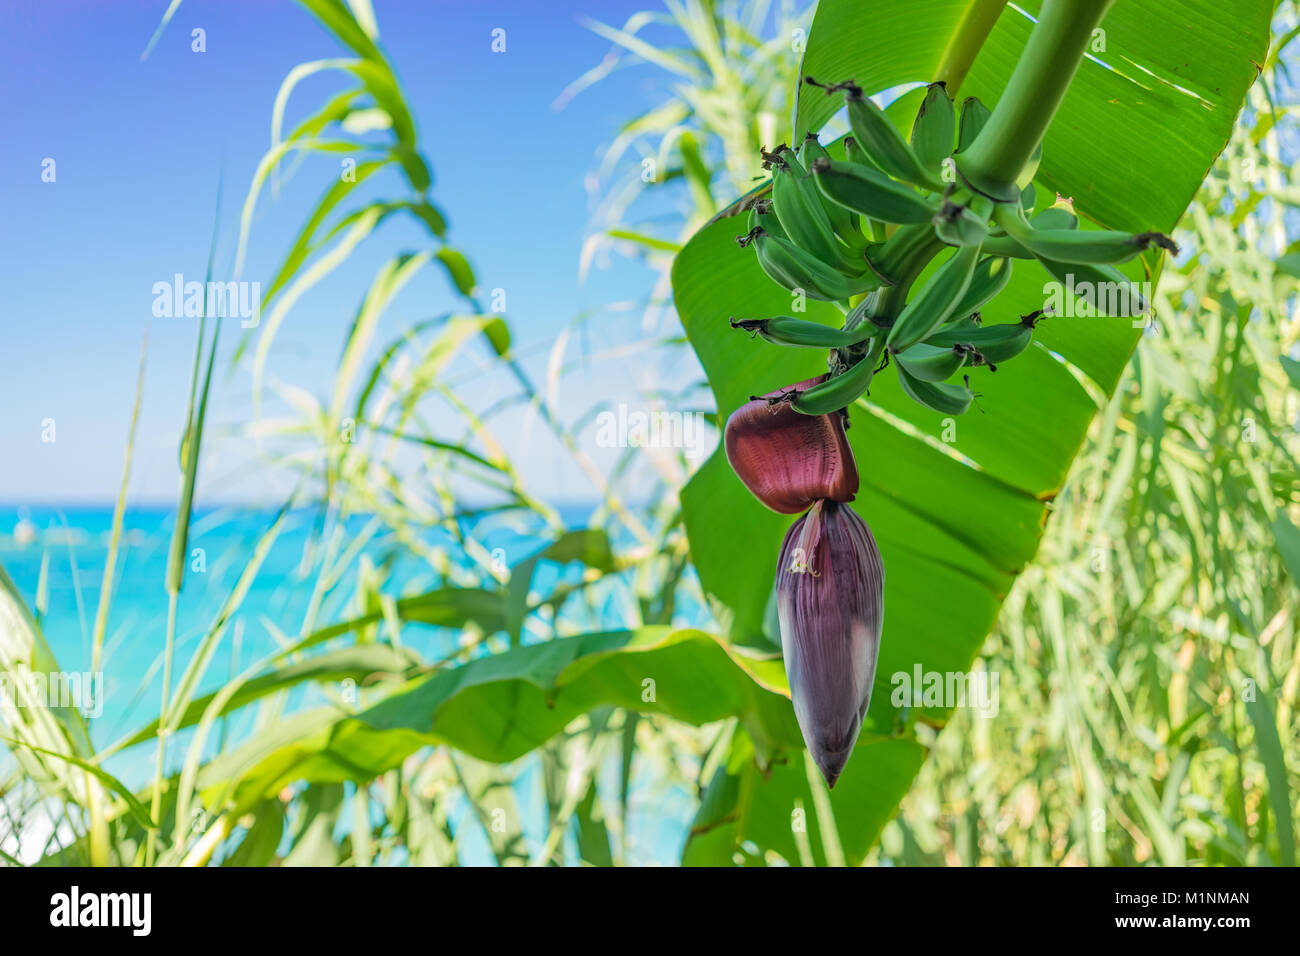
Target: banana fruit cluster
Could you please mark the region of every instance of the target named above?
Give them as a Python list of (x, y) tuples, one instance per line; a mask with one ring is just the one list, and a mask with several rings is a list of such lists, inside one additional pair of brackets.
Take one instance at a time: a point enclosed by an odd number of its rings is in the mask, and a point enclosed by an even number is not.
[(1081, 230), (1072, 210), (1055, 205), (1033, 216), (1039, 148), (1017, 181), (980, 191), (960, 176), (960, 155), (976, 140), (991, 114), (977, 98), (968, 98), (959, 114), (943, 83), (930, 84), (908, 138), (852, 81), (826, 87), (807, 77), (804, 82), (844, 96), (852, 135), (844, 140), (844, 157), (833, 157), (811, 132), (796, 151), (784, 145), (762, 155), (773, 176), (770, 197), (748, 201), (748, 230), (737, 242), (753, 250), (764, 273), (794, 294), (840, 304), (847, 316), (841, 329), (794, 317), (732, 320), (732, 325), (778, 345), (829, 350), (829, 376), (811, 388), (782, 390), (776, 399), (809, 416), (843, 409), (867, 392), (874, 374), (892, 361), (904, 392), (925, 407), (949, 416), (966, 412), (975, 398), (964, 370), (984, 365), (992, 369), (1028, 349), (1041, 309), (1004, 324), (982, 325), (980, 310), (1007, 287), (1014, 259), (1035, 259), (1059, 282), (1130, 284), (1114, 265), (1130, 260), (1152, 245), (1176, 252), (1174, 242), (1160, 234)]

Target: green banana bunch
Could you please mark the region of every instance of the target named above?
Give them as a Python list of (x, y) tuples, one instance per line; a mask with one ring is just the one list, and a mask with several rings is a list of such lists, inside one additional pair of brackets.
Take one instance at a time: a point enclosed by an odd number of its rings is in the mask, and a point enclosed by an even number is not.
[[(803, 82), (843, 96), (853, 134), (844, 138), (843, 160), (834, 156), (810, 133), (795, 151), (784, 145), (763, 154), (765, 168), (772, 169), (771, 200), (764, 200), (761, 186), (733, 209), (749, 209), (749, 232), (737, 241), (753, 248), (763, 272), (784, 288), (838, 304), (847, 314), (841, 328), (789, 316), (731, 320), (731, 326), (785, 347), (827, 349), (829, 375), (781, 393), (778, 399), (803, 415), (825, 415), (843, 409), (865, 393), (874, 375), (892, 361), (904, 392), (923, 406), (948, 415), (962, 414), (975, 399), (967, 380), (952, 382), (966, 367), (995, 367), (1030, 347), (1038, 311), (1010, 324), (982, 326), (979, 313), (1008, 289), (1014, 259), (1035, 260), (1073, 296), (1097, 298), (1094, 308), (1136, 314), (1100, 283), (1132, 287), (1113, 264), (1128, 261), (1150, 247), (1177, 252), (1174, 242), (1160, 234), (1081, 230), (1072, 209), (1059, 205), (1035, 212), (1038, 193), (1033, 181), (1042, 157), (1041, 141), (1012, 182), (981, 175), (975, 145), (993, 114), (977, 98), (966, 98), (958, 112), (943, 83), (929, 84), (908, 136), (852, 81), (826, 86), (806, 77)], [(949, 186), (942, 183), (953, 157), (962, 178)], [(1096, 284), (1076, 292), (1073, 283)]]
[(731, 327), (753, 332), (766, 341), (774, 344), (805, 348), (845, 349), (859, 344), (876, 335), (882, 330), (868, 321), (851, 330), (838, 329), (813, 321), (789, 317), (780, 316), (768, 319), (737, 319), (733, 316), (730, 321)]

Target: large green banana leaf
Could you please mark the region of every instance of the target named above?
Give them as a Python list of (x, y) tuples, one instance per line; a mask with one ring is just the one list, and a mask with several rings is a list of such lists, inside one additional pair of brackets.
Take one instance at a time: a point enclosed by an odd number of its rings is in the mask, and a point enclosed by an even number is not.
[[(892, 371), (877, 377), (868, 400), (852, 407), (850, 434), (863, 483), (854, 506), (874, 530), (886, 567), (885, 624), (875, 688), (864, 736), (835, 790), (902, 796), (919, 766), (879, 742), (917, 719), (941, 726), (947, 715), (943, 708), (898, 709), (890, 700), (895, 673), (968, 672), (1014, 578), (1035, 553), (1049, 510), (1103, 396), (1111, 393), (1141, 333), (1129, 319), (1057, 317), (1040, 326), (1035, 347), (995, 374), (980, 368), (971, 376), (977, 407), (949, 423), (903, 396)], [(1103, 23), (1105, 50), (1083, 66), (1046, 140), (1038, 187), (1074, 197), (1078, 212), (1106, 227), (1172, 230), (1225, 142), (1269, 41), (1269, 0), (1169, 4), (1146, 0), (1120, 0)], [(744, 221), (724, 218), (699, 232), (679, 254), (672, 273), (676, 307), (710, 382), (721, 421), (748, 398), (826, 371), (820, 353), (774, 347), (729, 328), (728, 318), (790, 314), (791, 296), (764, 277), (751, 253), (736, 246)], [(739, 483), (719, 450), (695, 474), (684, 492), (684, 511), (695, 567), (735, 641), (751, 643), (774, 638), (764, 624), (779, 545), (791, 519), (767, 511)], [(968, 4), (954, 0), (821, 0), (809, 38), (803, 73), (827, 82), (853, 77), (870, 92), (931, 79)], [(694, 862), (699, 840), (715, 841), (713, 821), (727, 819), (727, 852), (745, 842), (787, 855), (792, 798), (787, 775), (752, 775), (743, 760), (733, 760), (703, 808), (686, 859)], [(960, 91), (994, 105), (1032, 26), (1024, 14), (1007, 7)], [(983, 311), (990, 321), (1005, 321), (1044, 305), (1046, 272), (1025, 261), (1003, 294)], [(893, 799), (860, 802), (851, 821), (836, 813), (839, 829), (876, 834), (896, 808)], [(796, 139), (822, 125), (839, 104), (806, 86), (798, 103)], [(809, 302), (807, 317), (839, 322), (833, 307)], [(848, 833), (843, 845), (853, 863), (867, 850)]]
[[(823, 842), (782, 664), (775, 656), (733, 647), (702, 631), (653, 628), (585, 635), (516, 648), (402, 684), (395, 692), (355, 713), (331, 706), (295, 714), (205, 766), (198, 780), (208, 808), (238, 816), (255, 808), (290, 782), (329, 783), (369, 780), (391, 769), (423, 746), (445, 744), (484, 760), (502, 762), (516, 759), (550, 739), (578, 716), (604, 705), (663, 715), (698, 725), (736, 717), (743, 750), (733, 745), (732, 773), (724, 768), (710, 781), (689, 849), (688, 863), (731, 863), (740, 830), (758, 829), (764, 846), (793, 861), (800, 857), (791, 819), (797, 805), (803, 807), (814, 860), (825, 862)], [(873, 755), (872, 764), (890, 769), (881, 782), (860, 774), (836, 789), (830, 800), (840, 842), (851, 859), (861, 859), (919, 766), (924, 752), (914, 740), (866, 733), (858, 749)], [(747, 794), (761, 780), (764, 790), (782, 793), (782, 801), (762, 800), (738, 818), (730, 807), (733, 776)]]
[(590, 634), (520, 647), (405, 682), (392, 693), (354, 714), (332, 706), (301, 712), (205, 766), (199, 781), (209, 807), (241, 813), (292, 781), (327, 782), (373, 779), (425, 745), (445, 744), (484, 760), (502, 762), (516, 759), (550, 739), (576, 717), (598, 707), (611, 705), (649, 713), (660, 713), (697, 725), (736, 716), (765, 753), (784, 752), (797, 745), (800, 736), (788, 703), (788, 689), (779, 659), (736, 649), (700, 631), (652, 627), (638, 630)]

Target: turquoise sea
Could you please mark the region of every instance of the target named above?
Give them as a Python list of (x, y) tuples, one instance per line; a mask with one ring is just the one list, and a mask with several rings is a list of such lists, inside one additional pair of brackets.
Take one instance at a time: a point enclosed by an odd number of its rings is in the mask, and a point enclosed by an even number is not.
[[(0, 561), (38, 621), (63, 672), (90, 672), (93, 627), (112, 527), (112, 506), (43, 507), (0, 505)], [(106, 746), (157, 717), (168, 600), (163, 589), (175, 509), (136, 506), (125, 513), (102, 664), (102, 700), (90, 725), (97, 748)], [(200, 686), (206, 693), (280, 646), (276, 641), (299, 636), (313, 599), (318, 550), (334, 533), (349, 542), (371, 522), (365, 515), (347, 519), (343, 526), (319, 525), (319, 511), (290, 512)], [(179, 604), (173, 683), (247, 566), (257, 541), (275, 520), (275, 511), (234, 506), (195, 509), (188, 546), (191, 558)], [(694, 812), (694, 795), (677, 790), (662, 792), (647, 781), (643, 810), (629, 820), (629, 844), (638, 847), (637, 863), (675, 863)], [(364, 556), (383, 578), (382, 591), (395, 595), (437, 586), (438, 574), (391, 535), (377, 534), (364, 549)], [(491, 556), (512, 565), (544, 546), (539, 527), (521, 526), (497, 514), (464, 522), (462, 532)], [(358, 560), (317, 601), (316, 628), (355, 615)], [(401, 640), (428, 660), (454, 651), (460, 635), (447, 629), (407, 626)], [(153, 771), (154, 750), (149, 745), (111, 757), (105, 767), (134, 788), (145, 785)], [(542, 810), (532, 769), (523, 766), (518, 781), (520, 806)], [(581, 574), (581, 569), (542, 565), (533, 581), (539, 589)], [(617, 595), (610, 595), (608, 607), (596, 606), (597, 626), (614, 627), (627, 624)], [(421, 536), (439, 554), (462, 555), (464, 551), (443, 531)], [(595, 506), (561, 508), (561, 517), (568, 528), (584, 527)], [(482, 862), (482, 841), (469, 827), (464, 835), (464, 862)], [(255, 708), (248, 708), (226, 730), (234, 741), (251, 732)], [(319, 690), (307, 687), (289, 695), (289, 710), (320, 702)], [(189, 741), (183, 732), (169, 750), (169, 764), (178, 767)], [(601, 792), (617, 793), (616, 767), (601, 768)], [(676, 624), (697, 624), (700, 612), (683, 609)]]

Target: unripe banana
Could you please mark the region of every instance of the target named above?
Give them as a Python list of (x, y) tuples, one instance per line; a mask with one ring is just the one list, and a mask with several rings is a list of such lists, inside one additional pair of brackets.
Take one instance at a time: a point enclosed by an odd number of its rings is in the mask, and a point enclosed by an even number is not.
[(975, 97), (968, 97), (964, 102), (962, 107), (958, 137), (957, 153), (964, 152), (976, 138), (987, 122), (992, 112)]
[[(863, 250), (868, 242), (863, 234), (871, 228), (869, 223), (865, 229), (860, 227), (856, 213), (824, 196), (814, 182), (808, 182), (825, 210), (837, 238), (855, 251)], [(816, 134), (809, 132), (799, 150), (799, 161), (805, 170), (810, 170), (813, 163), (819, 159), (830, 159), (828, 152), (819, 142)]]
[(825, 89), (828, 94), (840, 91), (845, 92), (849, 123), (856, 141), (885, 173), (903, 181), (935, 191), (942, 191), (943, 183), (923, 165), (902, 134), (880, 107), (865, 96), (861, 88), (851, 82), (825, 86), (805, 76), (805, 83)]
[(886, 344), (893, 353), (902, 352), (926, 338), (952, 315), (955, 307), (960, 304), (970, 285), (975, 266), (980, 256), (980, 246), (965, 246), (957, 249), (950, 259), (938, 268), (930, 279), (905, 307), (891, 328)]
[(919, 109), (912, 128), (911, 143), (913, 152), (924, 167), (933, 171), (940, 170), (943, 163), (953, 152), (956, 129), (956, 120), (954, 107), (943, 82), (929, 84), (926, 95)]
[(857, 142), (851, 135), (844, 138), (845, 154), (845, 158), (850, 162), (855, 163), (876, 169), (880, 169), (875, 162), (870, 156)]
[[(757, 229), (761, 229), (772, 235), (789, 238), (782, 227), (772, 208), (771, 200), (757, 200), (750, 206), (748, 220), (748, 228), (751, 235)], [(738, 243), (743, 247), (749, 243), (750, 235), (737, 238)]]
[(1082, 264), (1116, 264), (1130, 260), (1153, 244), (1176, 254), (1179, 247), (1168, 237), (1154, 232), (1141, 233), (1095, 230), (1082, 231), (1067, 229), (1037, 230), (1025, 219), (1023, 212), (1017, 204), (999, 204), (994, 215), (1010, 237), (1037, 256), (1063, 263)]
[(929, 382), (940, 382), (949, 378), (974, 357), (975, 349), (962, 343), (945, 346), (923, 343), (919, 343), (893, 357), (896, 364), (917, 379)]
[(948, 245), (963, 246), (980, 245), (988, 235), (988, 217), (991, 211), (991, 202), (984, 197), (972, 197), (968, 203), (964, 203), (958, 199), (945, 201), (933, 220), (937, 237)]
[(1020, 202), (1027, 215), (1033, 210), (1036, 202), (1036, 188), (1033, 182), (1029, 182), (1021, 190)]
[(1052, 206), (1035, 216), (1029, 220), (1031, 227), (1038, 231), (1061, 230), (1073, 230), (1078, 228), (1078, 219), (1070, 210), (1062, 206)]
[(848, 278), (806, 251), (786, 239), (771, 235), (760, 229), (752, 238), (761, 263), (770, 276), (775, 272), (785, 278), (779, 282), (791, 291), (801, 290), (811, 298), (827, 301), (842, 301), (880, 286), (882, 281), (871, 272), (857, 279)]
[(1012, 264), (1009, 258), (989, 256), (980, 260), (973, 273), (969, 287), (958, 304), (954, 307), (950, 321), (963, 319), (978, 310), (998, 295), (1006, 286), (1010, 280), (1012, 272)]
[(795, 393), (790, 404), (799, 413), (810, 415), (827, 414), (845, 408), (866, 392), (874, 372), (874, 350), (845, 371), (809, 389)]
[(982, 246), (982, 251), (990, 255), (1005, 258), (1028, 260), (1032, 260), (1036, 257), (1028, 249), (1005, 234), (997, 235), (991, 233)]
[(822, 195), (841, 206), (880, 221), (897, 224), (911, 224), (931, 221), (939, 209), (934, 203), (918, 195), (915, 191), (868, 166), (829, 159), (818, 159), (812, 165), (811, 170)]
[(929, 337), (924, 344), (937, 347), (970, 346), (989, 364), (1005, 361), (1023, 352), (1030, 345), (1034, 323), (1033, 317), (1021, 322), (977, 327), (948, 327), (941, 329)]
[[(885, 224), (869, 216), (858, 214), (859, 229), (867, 239), (882, 242), (888, 238)], [(845, 148), (845, 156), (848, 162), (878, 170), (877, 166), (851, 136), (846, 136), (843, 141)]]
[(731, 327), (755, 333), (764, 340), (775, 344), (794, 347), (833, 349), (847, 348), (865, 341), (879, 333), (881, 329), (867, 321), (849, 331), (838, 329), (809, 320), (781, 316), (768, 319), (730, 319)]
[(982, 328), (982, 318), (980, 312), (976, 311), (961, 317), (951, 319), (926, 341), (932, 340), (934, 336), (949, 330), (970, 330)]
[(773, 197), (773, 209), (786, 234), (795, 245), (848, 276), (860, 276), (867, 268), (866, 261), (859, 256), (855, 258), (837, 239), (834, 228), (816, 188), (797, 161), (794, 153), (781, 146), (775, 154), (768, 154), (774, 167)]
[(906, 369), (899, 367), (898, 372), (900, 383), (904, 392), (916, 402), (934, 411), (947, 415), (959, 415), (968, 410), (973, 400), (974, 396), (969, 388), (945, 383), (926, 382), (913, 376)]

